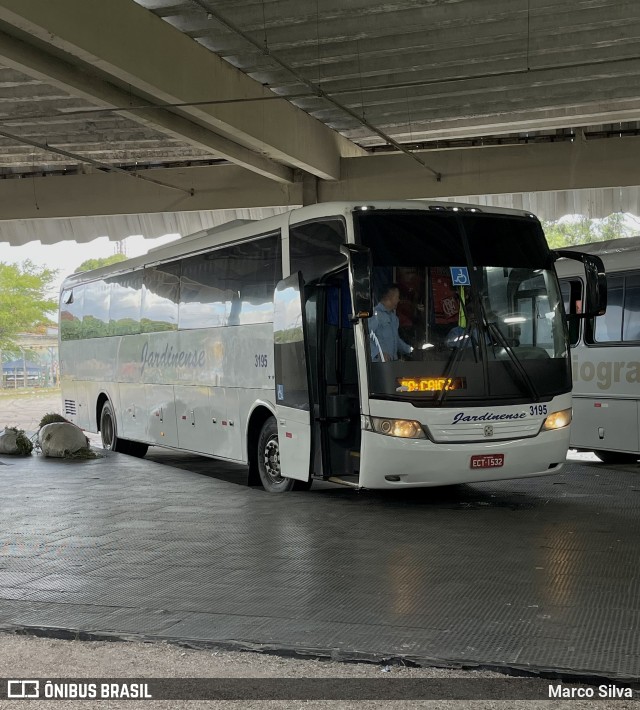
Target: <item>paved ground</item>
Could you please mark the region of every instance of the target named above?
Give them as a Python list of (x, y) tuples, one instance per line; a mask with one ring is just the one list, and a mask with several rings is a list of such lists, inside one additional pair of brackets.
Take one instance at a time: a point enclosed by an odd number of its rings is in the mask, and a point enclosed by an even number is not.
[[(171, 709), (222, 708), (249, 710), (320, 710), (352, 708), (359, 710), (413, 710), (418, 707), (427, 710), (511, 710), (515, 708), (549, 710), (637, 710), (637, 702), (630, 700), (605, 701), (555, 700), (536, 701), (530, 698), (547, 697), (550, 682), (535, 678), (506, 678), (490, 672), (362, 664), (288, 658), (250, 652), (238, 653), (215, 650), (197, 650), (160, 644), (85, 642), (0, 635), (0, 678), (87, 679), (221, 679), (248, 694), (243, 701), (154, 701), (151, 707), (147, 701), (100, 701), (95, 706), (115, 710), (133, 710), (147, 707)], [(347, 688), (364, 687), (363, 697), (369, 697), (373, 688), (377, 693), (393, 684), (396, 699), (393, 703), (386, 699), (349, 701), (303, 700), (277, 701), (260, 699), (260, 682), (276, 679), (276, 687), (300, 693), (306, 689), (308, 680), (323, 682), (323, 687), (333, 688), (347, 682)], [(0, 700), (0, 708), (46, 710), (85, 710), (94, 704), (90, 701), (4, 701)], [(453, 697), (454, 693), (477, 692), (476, 701), (442, 700), (422, 701), (409, 698), (414, 683), (420, 683), (438, 697)]]
[[(129, 638), (182, 641), (234, 649), (254, 648), (348, 659), (403, 659), (425, 665), (436, 663), (598, 675), (606, 678), (640, 678), (639, 601), (640, 474), (637, 466), (571, 465), (564, 474), (549, 478), (400, 493), (357, 493), (327, 485), (280, 498), (243, 486), (244, 468), (154, 449), (145, 461), (111, 453), (99, 460), (67, 463), (34, 457), (24, 460), (0, 458), (4, 493), (0, 503), (0, 626), (6, 630), (29, 629), (55, 635), (69, 629)], [(53, 409), (42, 402), (5, 407), (6, 398), (0, 398), (0, 418), (36, 416)]]
[(44, 389), (29, 390), (25, 391), (6, 389), (0, 389), (0, 427), (15, 426), (27, 430), (32, 430), (36, 428), (38, 423), (44, 414), (52, 412), (61, 413), (61, 397), (59, 389), (52, 390)]

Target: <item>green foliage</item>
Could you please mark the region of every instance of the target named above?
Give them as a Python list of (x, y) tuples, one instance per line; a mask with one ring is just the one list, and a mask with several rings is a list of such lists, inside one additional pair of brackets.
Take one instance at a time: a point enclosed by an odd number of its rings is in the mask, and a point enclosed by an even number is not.
[(88, 446), (71, 453), (66, 452), (64, 457), (65, 459), (82, 460), (100, 458), (100, 455), (95, 452)]
[(56, 413), (46, 413), (42, 418), (39, 423), (39, 428), (52, 423), (69, 423), (67, 419), (61, 415)]
[(115, 254), (111, 256), (99, 258), (92, 258), (84, 261), (76, 268), (74, 273), (88, 271), (125, 261), (128, 258), (123, 254)]
[(15, 427), (10, 427), (9, 430), (13, 431), (17, 434), (16, 441), (16, 445), (18, 449), (18, 454), (26, 456), (30, 455), (33, 449), (33, 444), (31, 440), (27, 437), (24, 431)]
[[(2, 362), (8, 362), (17, 359), (22, 360), (23, 356), (27, 361), (38, 362), (41, 353), (34, 349), (21, 347), (19, 344), (11, 343), (2, 349)], [(51, 326), (55, 328), (55, 324), (52, 321)]]
[(57, 274), (55, 270), (38, 267), (28, 260), (19, 265), (7, 264), (0, 261), (0, 348), (15, 352), (19, 350), (14, 337), (19, 333), (49, 322), (48, 313), (55, 312), (57, 307), (56, 300), (47, 298), (47, 294)]
[(602, 220), (593, 220), (583, 217), (573, 220), (566, 219), (553, 222), (543, 222), (543, 228), (550, 247), (554, 249), (632, 236), (632, 229), (626, 224), (625, 214), (615, 213)]

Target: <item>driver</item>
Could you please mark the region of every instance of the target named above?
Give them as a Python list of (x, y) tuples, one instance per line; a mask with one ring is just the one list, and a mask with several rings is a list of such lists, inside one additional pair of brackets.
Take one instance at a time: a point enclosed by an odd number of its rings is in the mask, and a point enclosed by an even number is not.
[(369, 320), (369, 327), (371, 342), (372, 361), (385, 362), (399, 359), (400, 355), (409, 355), (413, 349), (398, 334), (399, 320), (396, 314), (396, 308), (400, 299), (400, 294), (398, 284), (387, 284), (382, 290), (379, 303), (375, 306), (374, 314)]

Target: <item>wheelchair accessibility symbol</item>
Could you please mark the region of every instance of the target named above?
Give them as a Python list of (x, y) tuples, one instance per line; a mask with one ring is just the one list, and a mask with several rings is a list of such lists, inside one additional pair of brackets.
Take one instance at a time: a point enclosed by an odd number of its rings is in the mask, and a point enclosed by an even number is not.
[(450, 267), (452, 282), (453, 286), (470, 286), (470, 281), (468, 269), (467, 267)]

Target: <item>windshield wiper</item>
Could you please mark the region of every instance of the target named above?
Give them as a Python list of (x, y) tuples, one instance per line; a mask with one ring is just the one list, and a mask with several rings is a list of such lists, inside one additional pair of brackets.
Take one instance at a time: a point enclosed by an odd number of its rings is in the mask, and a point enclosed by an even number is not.
[(472, 326), (477, 329), (477, 325), (469, 317), (465, 303), (461, 298), (458, 298), (459, 304), (463, 311), (467, 325), (462, 333), (457, 339), (458, 345), (451, 354), (445, 368), (443, 375), (445, 383), (442, 389), (433, 394), (433, 398), (437, 406), (442, 406), (447, 393), (446, 382), (455, 375), (458, 364), (462, 358), (463, 350), (467, 347), (469, 343), (473, 350), (474, 360), (478, 363), (477, 346), (473, 339)]
[(516, 371), (520, 376), (521, 381), (525, 386), (529, 394), (536, 402), (540, 400), (540, 397), (535, 386), (515, 352), (513, 348), (508, 342), (504, 335), (495, 322), (490, 322), (487, 317), (486, 310), (480, 299), (480, 306), (483, 322), (489, 332), (505, 351), (510, 359), (512, 364)]

